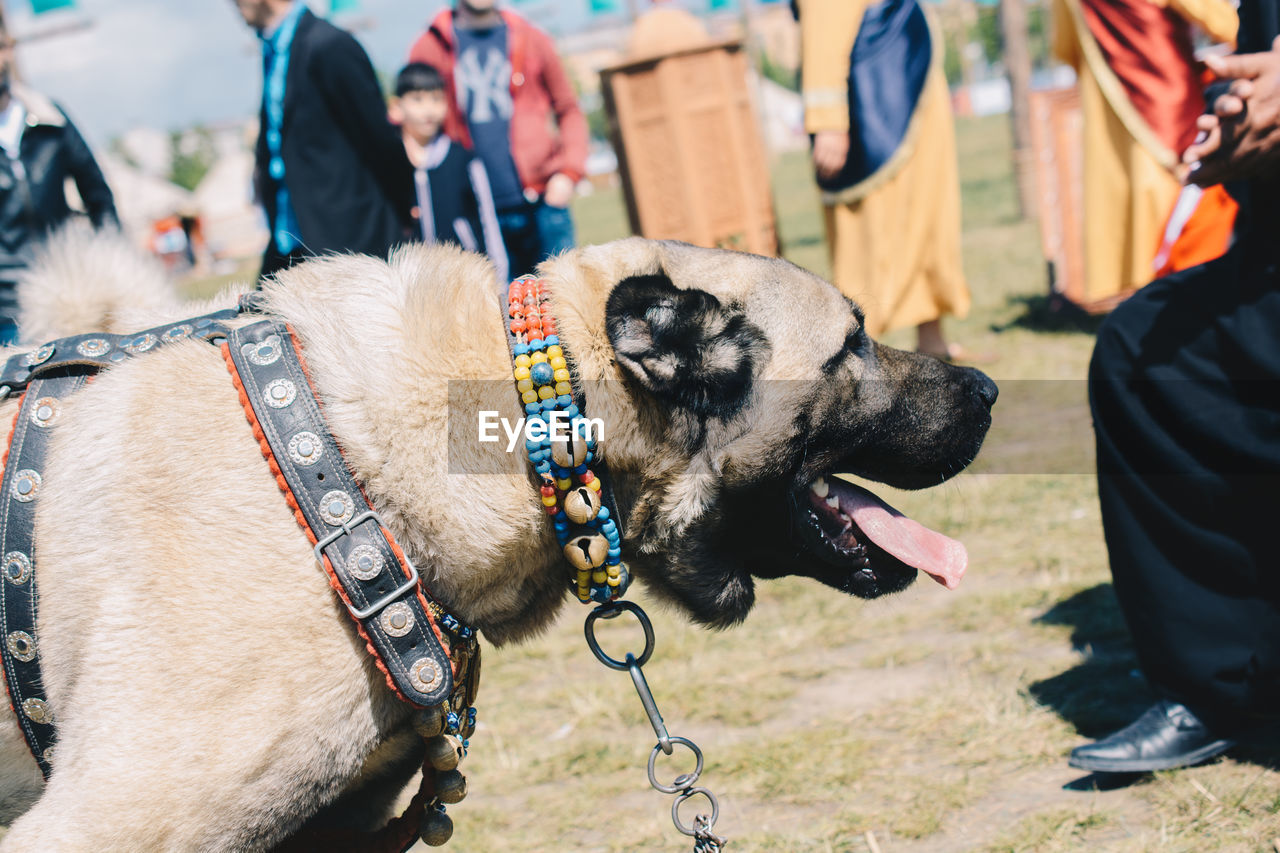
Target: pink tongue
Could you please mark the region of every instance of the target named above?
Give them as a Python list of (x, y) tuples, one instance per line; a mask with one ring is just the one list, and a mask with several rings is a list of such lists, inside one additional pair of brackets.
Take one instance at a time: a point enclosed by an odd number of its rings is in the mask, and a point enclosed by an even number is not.
[(967, 568), (967, 552), (964, 545), (958, 541), (929, 529), (904, 515), (869, 492), (840, 480), (828, 479), (832, 494), (838, 495), (840, 508), (874, 544), (902, 562), (928, 574), (948, 589), (956, 589)]

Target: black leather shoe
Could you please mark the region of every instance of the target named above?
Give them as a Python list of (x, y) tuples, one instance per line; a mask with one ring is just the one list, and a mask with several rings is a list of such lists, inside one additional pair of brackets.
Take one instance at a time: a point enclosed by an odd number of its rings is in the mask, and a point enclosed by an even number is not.
[(1145, 772), (1193, 765), (1208, 760), (1234, 746), (1234, 741), (1218, 737), (1184, 705), (1162, 699), (1128, 726), (1094, 743), (1075, 748), (1070, 755), (1069, 766), (1097, 772)]

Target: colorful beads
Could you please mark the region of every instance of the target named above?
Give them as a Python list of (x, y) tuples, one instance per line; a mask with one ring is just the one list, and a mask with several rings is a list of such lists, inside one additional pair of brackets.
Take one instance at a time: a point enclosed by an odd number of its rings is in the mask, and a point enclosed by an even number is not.
[[(532, 365), (529, 377), (534, 384), (538, 386), (544, 386), (559, 378), (551, 366), (545, 362), (545, 356), (543, 356), (543, 361)], [(542, 356), (542, 353), (535, 354)], [(565, 372), (567, 379), (567, 371), (563, 371)]]
[[(608, 602), (622, 596), (629, 582), (629, 572), (621, 560), (621, 542), (617, 525), (602, 502), (602, 484), (589, 468), (597, 453), (594, 441), (581, 429), (583, 416), (573, 398), (572, 375), (550, 311), (548, 287), (535, 277), (525, 277), (512, 282), (508, 291), (508, 329), (513, 339), (514, 365), (512, 374), (528, 419), (543, 421), (547, 428), (539, 438), (526, 437), (526, 454), (541, 478), (539, 498), (567, 561), (573, 565), (569, 585), (581, 601)], [(565, 442), (565, 426), (569, 431), (569, 440)]]

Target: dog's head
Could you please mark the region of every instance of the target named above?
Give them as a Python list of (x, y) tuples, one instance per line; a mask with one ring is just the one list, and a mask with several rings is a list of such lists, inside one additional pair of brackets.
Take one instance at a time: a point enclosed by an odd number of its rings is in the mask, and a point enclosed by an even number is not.
[(615, 472), (634, 573), (707, 624), (723, 626), (744, 618), (754, 600), (753, 577), (806, 576), (867, 599), (906, 588), (922, 570), (950, 588), (958, 582), (967, 562), (963, 546), (901, 515), (867, 491), (835, 475), (850, 474), (902, 488), (921, 488), (943, 482), (974, 460), (989, 426), (997, 388), (983, 373), (878, 344), (865, 334), (861, 309), (817, 277), (785, 262), (676, 244), (629, 241), (582, 251), (570, 266), (558, 261), (545, 270), (549, 277), (580, 276), (571, 293), (593, 284), (599, 300), (557, 299), (566, 341), (573, 349), (601, 306), (608, 347), (574, 349), (587, 374), (622, 377), (588, 393), (588, 411), (607, 422), (604, 454)]

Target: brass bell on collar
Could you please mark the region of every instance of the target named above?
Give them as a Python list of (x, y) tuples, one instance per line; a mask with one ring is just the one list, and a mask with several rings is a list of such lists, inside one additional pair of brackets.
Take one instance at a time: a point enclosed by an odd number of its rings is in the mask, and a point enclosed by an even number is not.
[(422, 709), (415, 712), (412, 719), (412, 725), (419, 736), (425, 739), (433, 738), (445, 732), (446, 722), (445, 709), (442, 705), (430, 708)]
[(600, 534), (593, 534), (579, 536), (569, 541), (564, 548), (564, 554), (569, 563), (579, 570), (585, 571), (603, 565), (608, 553), (608, 546), (606, 538)]
[(436, 847), (442, 846), (448, 842), (453, 832), (453, 823), (450, 817), (442, 811), (430, 807), (422, 819), (419, 828), (419, 835), (423, 842), (429, 846)]
[(468, 789), (466, 777), (456, 769), (437, 773), (435, 780), (436, 796), (445, 804), (455, 804), (462, 801), (468, 793)]
[(575, 468), (585, 462), (588, 451), (587, 440), (571, 428), (567, 439), (558, 439), (553, 437), (550, 443), (552, 458), (554, 462), (562, 468)]
[(436, 770), (442, 771), (452, 770), (458, 766), (462, 756), (461, 742), (455, 737), (451, 735), (440, 735), (427, 741), (426, 758)]
[(595, 518), (601, 506), (601, 499), (599, 493), (586, 486), (580, 486), (566, 494), (564, 501), (564, 510), (569, 519), (576, 524), (583, 524)]

